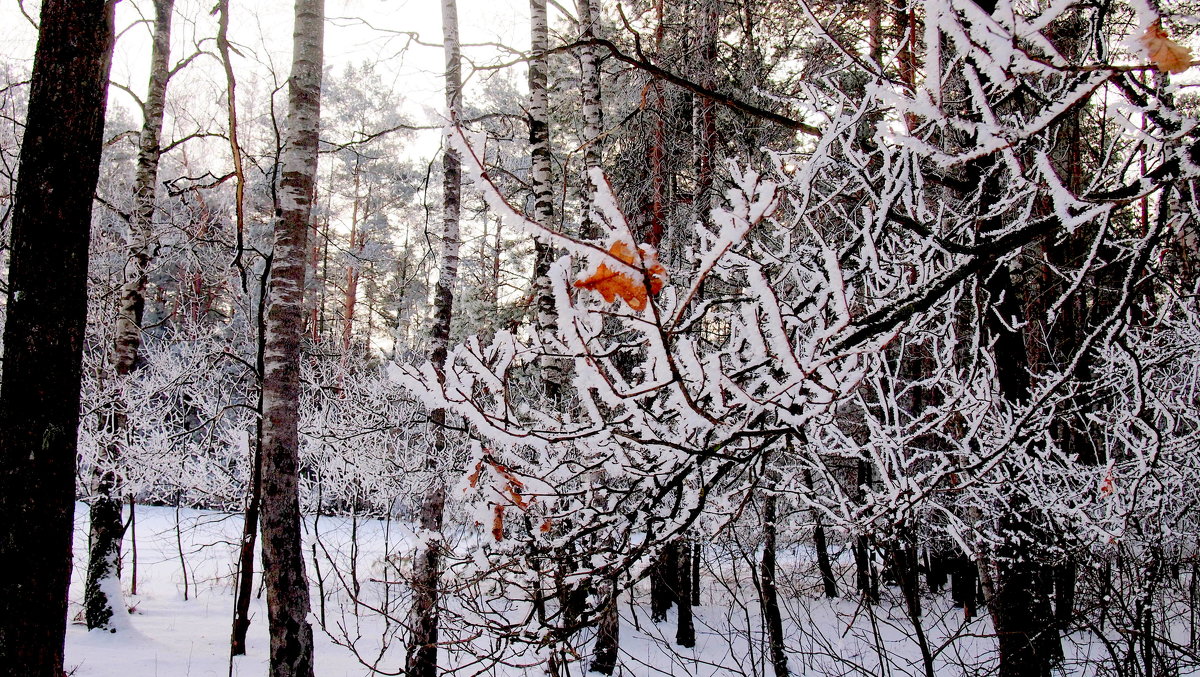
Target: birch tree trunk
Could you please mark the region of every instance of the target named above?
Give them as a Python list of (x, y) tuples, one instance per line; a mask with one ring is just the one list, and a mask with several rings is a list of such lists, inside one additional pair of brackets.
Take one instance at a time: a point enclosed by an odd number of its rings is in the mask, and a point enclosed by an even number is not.
[[(406, 660), (406, 674), (412, 677), (436, 677), (438, 661), (439, 613), (439, 591), (442, 541), (441, 534), (446, 494), (445, 478), (438, 472), (438, 462), (446, 443), (444, 410), (438, 409), (430, 413), (435, 446), (425, 461), (430, 483), (423, 498), (419, 519), (425, 548), (415, 556), (413, 567), (413, 599), (408, 621), (410, 632)], [(461, 195), (461, 162), (457, 152), (448, 146), (443, 155), (443, 227), (440, 269), (434, 297), (434, 321), (431, 338), (431, 361), (440, 379), (444, 379), (453, 310), (453, 291), (457, 277), (460, 245), (459, 226)], [(442, 0), (443, 38), (445, 57), (445, 88), (448, 117), (451, 124), (458, 124), (461, 105), (461, 62), (456, 0)]]
[[(598, 56), (592, 44), (580, 47), (582, 113), (584, 125), (584, 169), (581, 181), (581, 238), (593, 239), (599, 235), (590, 213), (594, 197), (594, 188), (590, 180), (590, 169), (601, 167), (602, 155), (603, 114), (602, 104), (601, 79)], [(576, 0), (580, 29), (580, 41), (584, 42), (595, 39), (598, 35), (596, 16), (597, 10), (593, 5), (593, 0)]]
[[(528, 81), (530, 96), (528, 119), (531, 160), (531, 184), (533, 196), (532, 218), (550, 228), (553, 217), (551, 154), (550, 149), (547, 64), (545, 54), (548, 44), (547, 0), (530, 0), (531, 24), (531, 55), (528, 68)], [(555, 256), (554, 249), (549, 243), (538, 240), (535, 244), (533, 279), (536, 329), (543, 334), (551, 333), (557, 328), (557, 313), (554, 303), (548, 272)], [(560, 396), (565, 375), (565, 366), (563, 360), (544, 355), (542, 359), (543, 383), (547, 397), (553, 400)]]
[(263, 552), (271, 646), (270, 674), (274, 677), (312, 677), (313, 638), (309, 622), (310, 600), (301, 541), (301, 518), (298, 497), (300, 368), (308, 232), (316, 178), (323, 52), (324, 0), (296, 0), (292, 72), (289, 84), (289, 110), (287, 120), (287, 138), (281, 161), (281, 173), (266, 327), (263, 394), (264, 425), (261, 487)]
[[(118, 380), (130, 374), (136, 366), (142, 341), (141, 330), (149, 261), (153, 235), (152, 231), (166, 87), (169, 79), (170, 34), (174, 0), (155, 0), (156, 17), (151, 54), (151, 69), (146, 97), (142, 105), (144, 120), (140, 135), (128, 240), (128, 255), (115, 325), (116, 333), (111, 355), (113, 370)], [(121, 486), (117, 468), (121, 460), (127, 417), (123, 400), (119, 395), (111, 414), (112, 443), (100, 450), (102, 460), (93, 471), (96, 495), (91, 505), (89, 558), (84, 600), (85, 620), (89, 629), (114, 629), (114, 610), (124, 613), (118, 569), (123, 535)]]
[(44, 0), (42, 8), (13, 213), (10, 274), (4, 340), (4, 371), (0, 394), (0, 530), (0, 571), (8, 572), (0, 602), (0, 676), (61, 677), (70, 575), (83, 337), (87, 306), (86, 283), (91, 210), (98, 175), (113, 41), (112, 4), (106, 0)]

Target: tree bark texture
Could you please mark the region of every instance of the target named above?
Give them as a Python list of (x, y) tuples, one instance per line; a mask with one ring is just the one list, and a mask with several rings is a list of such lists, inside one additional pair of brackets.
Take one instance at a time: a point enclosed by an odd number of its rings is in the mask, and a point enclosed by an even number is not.
[(692, 590), (692, 545), (689, 539), (682, 536), (677, 543), (677, 586), (676, 597), (678, 606), (676, 640), (677, 645), (685, 647), (695, 647), (696, 641), (691, 594)]
[[(693, 97), (693, 134), (696, 186), (693, 198), (693, 222), (708, 222), (711, 207), (714, 178), (714, 158), (716, 150), (716, 126), (715, 101), (704, 97)], [(700, 85), (709, 89), (716, 89), (718, 35), (719, 31), (719, 3), (715, 0), (703, 0), (699, 5), (698, 49), (696, 69), (696, 78)]]
[(287, 137), (281, 160), (281, 173), (266, 327), (263, 394), (264, 439), (261, 478), (263, 565), (266, 584), (271, 651), (270, 674), (274, 677), (312, 677), (313, 637), (309, 622), (310, 600), (301, 541), (301, 517), (299, 507), (299, 415), (301, 342), (304, 320), (304, 292), (311, 210), (315, 192), (323, 56), (324, 0), (296, 0), (292, 72), (289, 82), (289, 110), (287, 120)]
[[(590, 211), (594, 198), (594, 188), (590, 179), (590, 171), (594, 168), (599, 168), (602, 160), (603, 111), (602, 104), (601, 75), (598, 56), (594, 45), (586, 44), (579, 49), (581, 73), (581, 96), (584, 144), (584, 170), (581, 179), (581, 219), (580, 238), (593, 239), (599, 236), (598, 230), (592, 219)], [(594, 5), (595, 0), (576, 0), (581, 42), (592, 40), (598, 36), (597, 9)]]
[[(115, 324), (116, 332), (111, 358), (114, 373), (119, 380), (131, 373), (136, 366), (142, 341), (141, 331), (148, 268), (153, 236), (152, 232), (166, 88), (169, 77), (170, 35), (174, 0), (155, 0), (156, 18), (153, 36), (148, 87), (143, 106), (144, 121), (140, 134), (127, 246), (128, 254)], [(96, 494), (91, 506), (89, 563), (85, 585), (85, 620), (89, 629), (110, 628), (115, 610), (124, 613), (118, 570), (123, 535), (121, 482), (118, 471), (122, 455), (122, 440), (128, 423), (123, 400), (119, 395), (111, 414), (113, 442), (101, 451), (101, 462), (92, 470)]]
[(676, 603), (678, 586), (677, 576), (678, 570), (677, 561), (677, 543), (670, 542), (663, 547), (659, 556), (652, 565), (650, 574), (651, 582), (651, 619), (655, 622), (664, 621), (671, 606)]
[(8, 572), (0, 602), (0, 675), (27, 677), (61, 677), (70, 573), (83, 338), (87, 304), (86, 281), (92, 200), (98, 177), (113, 39), (112, 5), (105, 0), (45, 0), (42, 9), (12, 221), (12, 248), (4, 342), (4, 371), (0, 394), (0, 530), (0, 570)]
[(264, 444), (262, 375), (265, 371), (266, 301), (272, 260), (267, 258), (259, 282), (260, 289), (257, 313), (257, 338), (256, 375), (258, 383), (257, 411), (260, 415), (256, 418), (251, 484), (245, 511), (238, 563), (238, 579), (230, 646), (230, 656), (246, 655), (246, 637), (250, 624), (250, 605), (253, 594), (255, 565), (254, 557), (261, 512), (262, 461)]
[[(1030, 519), (1033, 508), (1018, 487), (1014, 488), (999, 522), (999, 533), (1003, 540), (995, 554), (997, 573), (995, 594), (989, 601), (998, 638), (1001, 677), (1049, 677), (1054, 655), (1061, 655), (1057, 626), (1054, 620), (1044, 567), (1031, 550), (1030, 544), (1039, 542)], [(1006, 365), (997, 375), (1002, 395), (1012, 404), (1018, 405), (1028, 398), (1030, 387), (1029, 363), (1023, 336), (1015, 329), (1024, 315), (1020, 294), (1006, 265), (1001, 265), (986, 283), (992, 305), (985, 323), (993, 340), (996, 363)]]
[[(412, 604), (409, 614), (409, 638), (406, 657), (406, 673), (412, 677), (436, 677), (438, 662), (439, 590), (441, 567), (441, 533), (446, 496), (445, 482), (438, 470), (438, 457), (446, 445), (444, 410), (434, 410), (430, 415), (434, 443), (432, 452), (425, 461), (430, 480), (422, 501), (419, 519), (424, 538), (424, 546), (414, 559)], [(453, 309), (453, 291), (458, 273), (460, 241), (459, 226), (461, 195), (461, 161), (455, 149), (447, 148), (443, 155), (443, 226), (440, 269), (434, 297), (434, 321), (432, 330), (430, 360), (442, 380), (447, 359)], [(443, 41), (445, 58), (445, 90), (448, 118), (453, 125), (458, 123), (462, 100), (461, 67), (457, 6), (455, 0), (442, 0)]]
[(769, 655), (776, 677), (786, 677), (790, 674), (785, 649), (782, 622), (777, 590), (776, 541), (777, 497), (775, 493), (769, 491), (764, 497), (763, 532), (763, 552), (760, 570), (762, 611), (768, 634)]
[[(531, 24), (531, 56), (528, 67), (528, 81), (530, 96), (528, 120), (531, 161), (531, 183), (533, 203), (532, 219), (550, 228), (554, 217), (553, 208), (551, 156), (548, 96), (548, 74), (546, 52), (548, 44), (547, 0), (530, 0)], [(558, 318), (549, 277), (549, 268), (557, 256), (550, 242), (539, 240), (534, 245), (533, 300), (535, 310), (535, 326), (542, 335), (552, 334), (556, 330)], [(566, 361), (551, 355), (544, 355), (541, 361), (546, 396), (553, 400), (560, 397), (566, 375)]]

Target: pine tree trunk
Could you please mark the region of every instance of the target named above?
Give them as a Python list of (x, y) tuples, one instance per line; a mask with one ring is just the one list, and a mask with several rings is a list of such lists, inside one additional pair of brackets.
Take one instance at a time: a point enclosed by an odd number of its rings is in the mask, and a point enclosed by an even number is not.
[[(879, 593), (878, 572), (874, 564), (872, 539), (865, 534), (858, 537), (852, 549), (856, 567), (856, 586), (858, 591), (868, 603), (876, 603), (880, 600)], [(857, 478), (860, 495), (866, 491), (865, 487), (869, 487), (872, 481), (870, 464), (866, 461), (860, 459), (857, 463)]]
[[(995, 595), (989, 602), (998, 635), (1001, 677), (1048, 677), (1059, 640), (1052, 612), (1044, 567), (1030, 550), (1030, 544), (1039, 542), (1028, 517), (1033, 508), (1017, 488), (1013, 490), (1000, 520), (999, 533), (1002, 541), (995, 554), (997, 571)], [(1024, 317), (1020, 294), (1006, 265), (1001, 265), (987, 282), (987, 291), (995, 306), (985, 322), (993, 341), (996, 363), (1007, 365), (996, 373), (1002, 395), (1012, 404), (1018, 406), (1028, 398), (1030, 388), (1027, 356), (1023, 336), (1012, 327), (1020, 326), (1014, 320)]]
[(312, 677), (313, 638), (308, 616), (311, 607), (301, 539), (301, 518), (299, 502), (299, 421), (301, 342), (304, 322), (304, 290), (312, 203), (315, 195), (323, 54), (324, 0), (296, 0), (292, 73), (289, 82), (288, 136), (281, 160), (280, 207), (276, 222), (267, 318), (263, 392), (264, 438), (261, 481), (263, 554), (271, 645), (270, 674), (274, 677)]
[[(693, 134), (696, 186), (693, 198), (693, 222), (709, 222), (709, 213), (712, 205), (714, 156), (716, 151), (716, 121), (714, 101), (707, 97), (693, 96)], [(716, 89), (716, 75), (718, 71), (717, 52), (719, 33), (719, 3), (715, 0), (702, 0), (699, 5), (698, 61), (696, 65), (696, 75), (698, 83), (710, 90)]]
[(666, 619), (667, 613), (676, 601), (677, 582), (675, 578), (678, 568), (675, 563), (676, 555), (676, 542), (670, 542), (664, 546), (659, 556), (651, 567), (651, 619), (655, 622), (660, 622)]
[(359, 193), (361, 185), (361, 171), (356, 163), (354, 174), (354, 199), (352, 207), (351, 226), (347, 251), (349, 262), (347, 270), (343, 309), (342, 343), (343, 359), (349, 354), (353, 341), (354, 323), (360, 274), (360, 264), (365, 235), (361, 232), (360, 223), (366, 219), (362, 206), (363, 198)]
[(0, 386), (0, 516), (0, 571), (8, 572), (0, 602), (0, 675), (27, 677), (61, 677), (70, 573), (83, 338), (87, 307), (86, 282), (92, 200), (98, 177), (113, 38), (112, 5), (105, 0), (47, 0), (43, 1), (12, 220), (10, 273), (4, 340), (3, 382)]
[[(415, 556), (413, 574), (413, 599), (408, 621), (410, 629), (406, 659), (406, 672), (411, 677), (436, 677), (438, 668), (439, 589), (441, 568), (441, 535), (446, 495), (445, 483), (437, 465), (446, 446), (445, 427), (445, 410), (431, 411), (430, 422), (434, 438), (433, 449), (425, 461), (430, 480), (421, 504), (419, 519), (425, 547)], [(444, 379), (453, 313), (453, 291), (458, 272), (460, 243), (459, 230), (461, 191), (461, 162), (456, 151), (448, 147), (443, 156), (443, 226), (440, 269), (434, 297), (434, 322), (432, 331), (430, 360), (440, 379)], [(448, 116), (452, 124), (458, 124), (462, 96), (461, 69), (457, 6), (455, 0), (442, 0), (443, 40), (445, 56), (445, 87)]]
[[(116, 321), (116, 336), (110, 357), (117, 380), (130, 374), (136, 366), (141, 344), (141, 328), (151, 244), (165, 95), (169, 74), (170, 35), (174, 0), (155, 0), (156, 20), (153, 37), (149, 83), (143, 107), (144, 121), (140, 136), (128, 240), (129, 253)], [(101, 449), (102, 461), (93, 469), (96, 495), (91, 506), (89, 559), (84, 600), (85, 620), (89, 629), (110, 628), (115, 610), (124, 613), (118, 569), (124, 528), (122, 523), (119, 467), (122, 455), (122, 440), (127, 427), (127, 412), (119, 394), (111, 415), (112, 443)]]

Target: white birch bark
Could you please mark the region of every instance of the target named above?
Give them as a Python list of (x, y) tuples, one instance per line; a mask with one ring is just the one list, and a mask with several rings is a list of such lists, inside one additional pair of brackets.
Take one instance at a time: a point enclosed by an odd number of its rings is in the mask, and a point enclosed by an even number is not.
[[(595, 190), (589, 178), (591, 169), (600, 167), (602, 156), (603, 113), (601, 101), (601, 82), (599, 60), (594, 46), (586, 44), (580, 48), (582, 110), (584, 126), (584, 166), (581, 179), (581, 237), (589, 239), (599, 237), (590, 213)], [(580, 41), (585, 43), (596, 38), (598, 34), (597, 13), (592, 0), (576, 0), (580, 29)]]
[(298, 424), (299, 420), (301, 339), (303, 326), (307, 241), (316, 178), (323, 54), (324, 0), (296, 0), (292, 72), (289, 84), (289, 106), (286, 143), (281, 160), (281, 175), (265, 340), (263, 398), (262, 538), (271, 650), (270, 673), (273, 677), (311, 677), (313, 642), (309, 621), (310, 601), (301, 540), (298, 488), (299, 456)]
[[(445, 478), (438, 471), (438, 460), (445, 445), (445, 409), (430, 412), (435, 446), (425, 461), (430, 483), (422, 500), (419, 518), (424, 546), (414, 559), (413, 600), (408, 621), (410, 633), (406, 659), (406, 674), (415, 677), (436, 677), (438, 660), (439, 594), (442, 543), (441, 534), (446, 494)], [(448, 144), (443, 156), (443, 227), (439, 275), (435, 290), (434, 324), (431, 337), (431, 361), (440, 379), (444, 379), (453, 310), (453, 291), (458, 273), (460, 241), (459, 226), (461, 191), (461, 163), (457, 152)], [(458, 124), (461, 105), (461, 63), (456, 0), (442, 0), (443, 40), (445, 55), (445, 89), (448, 118), (451, 124)]]
[[(547, 0), (530, 0), (531, 24), (531, 56), (529, 61), (528, 80), (530, 95), (528, 118), (531, 160), (531, 184), (533, 196), (532, 219), (550, 228), (553, 217), (551, 156), (549, 128), (548, 79), (546, 55), (548, 44)], [(554, 248), (547, 242), (539, 240), (535, 243), (535, 256), (533, 274), (533, 297), (535, 308), (535, 326), (544, 337), (553, 334), (557, 326), (557, 312), (550, 287), (549, 268), (555, 257)], [(543, 379), (547, 397), (556, 400), (560, 395), (565, 377), (565, 365), (561, 358), (545, 355), (542, 360)]]
[[(155, 0), (156, 20), (153, 35), (147, 93), (142, 105), (144, 119), (140, 136), (127, 243), (128, 254), (115, 324), (115, 337), (110, 357), (114, 373), (118, 379), (131, 373), (136, 365), (141, 345), (141, 331), (147, 275), (153, 236), (152, 223), (154, 215), (166, 87), (169, 79), (170, 34), (174, 0)], [(90, 547), (84, 602), (85, 620), (88, 627), (115, 630), (126, 627), (118, 568), (123, 534), (121, 484), (117, 469), (122, 455), (122, 438), (127, 425), (125, 406), (119, 395), (113, 406), (110, 422), (113, 441), (100, 450), (100, 459), (93, 471), (95, 494), (90, 513)]]

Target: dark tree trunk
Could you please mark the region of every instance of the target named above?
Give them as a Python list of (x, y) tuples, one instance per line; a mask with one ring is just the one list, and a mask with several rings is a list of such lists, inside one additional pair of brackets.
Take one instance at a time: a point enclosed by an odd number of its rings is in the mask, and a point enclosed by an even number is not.
[(8, 572), (0, 602), (0, 674), (24, 677), (61, 677), (70, 573), (83, 337), (87, 303), (86, 281), (92, 200), (98, 176), (113, 37), (111, 4), (105, 0), (47, 0), (43, 1), (14, 206), (2, 385), (0, 389), (0, 540), (0, 571)]
[(946, 558), (942, 553), (932, 550), (926, 553), (927, 568), (926, 579), (927, 585), (930, 591), (936, 593), (941, 592), (947, 584), (947, 562)]
[(950, 560), (951, 572), (951, 597), (956, 607), (964, 608), (964, 614), (968, 619), (973, 617), (977, 614), (978, 594), (978, 567), (967, 555), (960, 554)]
[(98, 177), (113, 39), (112, 6), (103, 0), (47, 0), (43, 3), (12, 222), (12, 258), (4, 340), (4, 383), (0, 389), (0, 515), (0, 570), (8, 571), (5, 592), (0, 597), (0, 674), (5, 675), (60, 677), (70, 576), (79, 402), (92, 198)]
[(677, 546), (674, 541), (664, 546), (660, 556), (651, 567), (651, 619), (655, 622), (665, 621), (668, 610), (677, 602), (676, 591), (679, 587), (676, 578), (678, 571), (677, 560)]
[(611, 676), (616, 669), (618, 656), (620, 624), (618, 591), (619, 585), (615, 577), (611, 577), (599, 587), (599, 594), (604, 603), (599, 613), (593, 661), (590, 666), (590, 671)]
[(299, 503), (299, 421), (301, 344), (304, 322), (304, 293), (311, 211), (315, 191), (323, 54), (324, 0), (296, 0), (292, 72), (289, 84), (288, 138), (283, 153), (279, 191), (280, 207), (276, 222), (264, 352), (262, 474), (261, 478), (263, 565), (267, 595), (272, 677), (312, 677), (313, 636), (308, 617), (311, 606), (301, 538), (301, 517)]
[(789, 673), (784, 643), (781, 614), (778, 599), (776, 568), (776, 538), (777, 498), (774, 493), (767, 493), (764, 498), (763, 535), (763, 551), (760, 574), (761, 584), (761, 604), (768, 635), (769, 655), (776, 677), (786, 677)]
[(692, 571), (692, 547), (690, 541), (686, 537), (678, 539), (676, 547), (677, 551), (676, 598), (678, 606), (676, 641), (678, 645), (685, 647), (695, 647), (696, 641), (691, 599), (692, 583), (691, 579)]
[(240, 544), (237, 589), (230, 647), (231, 656), (246, 655), (246, 635), (251, 622), (249, 612), (253, 589), (255, 567), (254, 556), (260, 519), (261, 501), (263, 433), (263, 389), (262, 376), (264, 372), (265, 352), (265, 319), (267, 288), (271, 266), (271, 258), (267, 257), (261, 279), (257, 317), (257, 342), (256, 377), (258, 381), (257, 410), (259, 414), (255, 427), (255, 438), (252, 465), (252, 473)]
[[(826, 535), (821, 514), (818, 510), (812, 509), (812, 515), (814, 522), (814, 530), (813, 535), (818, 567), (822, 580), (824, 594), (828, 599), (836, 598), (838, 594), (836, 579), (829, 555)], [(811, 493), (814, 487), (810, 471), (804, 470), (804, 482)]]
[[(878, 572), (874, 564), (872, 539), (867, 535), (862, 535), (857, 538), (853, 548), (856, 570), (856, 588), (866, 601), (873, 604), (879, 601), (879, 589)], [(858, 487), (869, 487), (872, 482), (870, 465), (864, 460), (858, 460), (857, 465)]]
[[(1039, 540), (1029, 517), (1034, 508), (1018, 488), (1014, 488), (998, 524), (1002, 542), (995, 554), (997, 571), (996, 588), (990, 604), (998, 638), (1001, 677), (1048, 677), (1059, 641), (1052, 611), (1045, 569), (1030, 547)], [(987, 290), (993, 305), (986, 322), (993, 344), (997, 364), (1007, 365), (996, 374), (1005, 400), (1018, 406), (1028, 397), (1030, 387), (1029, 362), (1023, 336), (1014, 329), (1024, 315), (1019, 292), (1005, 264), (996, 269), (987, 283)]]

